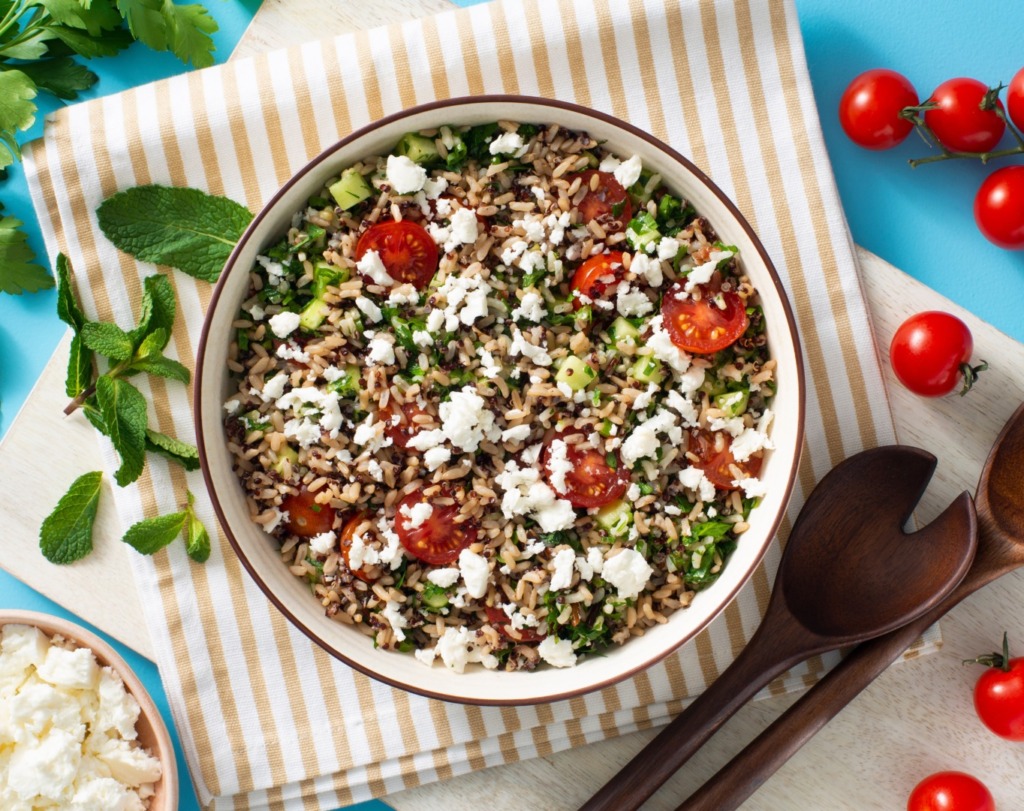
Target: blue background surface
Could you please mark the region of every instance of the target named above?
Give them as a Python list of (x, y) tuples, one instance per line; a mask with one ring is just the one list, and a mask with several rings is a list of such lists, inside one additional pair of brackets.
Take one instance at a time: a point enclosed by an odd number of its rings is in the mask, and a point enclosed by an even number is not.
[[(1008, 81), (1024, 64), (1024, 4), (1019, 0), (993, 0), (976, 8), (957, 0), (796, 0), (813, 85), (826, 142), (854, 240), (1018, 340), (1024, 341), (1024, 252), (1005, 252), (986, 242), (974, 225), (972, 209), (976, 189), (995, 166), (985, 167), (974, 161), (951, 161), (911, 170), (905, 160), (926, 154), (927, 148), (913, 135), (896, 150), (877, 153), (857, 148), (843, 136), (834, 112), (843, 89), (856, 74), (873, 67), (890, 67), (911, 79), (923, 100), (941, 81), (956, 76), (971, 76), (989, 84)], [(55, 294), (48, 292), (17, 297), (0, 294), (0, 438), (6, 432), (65, 329), (54, 314)], [(135, 46), (117, 57), (89, 63), (102, 79), (86, 99), (172, 75), (184, 69), (173, 57)], [(218, 62), (226, 59), (258, 7), (260, 0), (207, 0), (207, 6), (222, 29), (215, 36)], [(0, 197), (9, 213), (28, 223), (31, 244), (40, 257), (44, 251), (21, 170), (17, 165), (0, 188)], [(40, 610), (75, 620), (75, 616), (0, 571), (0, 607)], [(171, 728), (172, 724), (159, 675), (153, 663), (114, 642), (150, 691)], [(184, 811), (198, 810), (178, 748)], [(387, 808), (378, 802), (358, 806), (365, 811)], [(41, 115), (27, 137), (41, 135)], [(468, 6), (485, 0), (454, 0), (457, 5)], [(55, 108), (40, 97), (42, 113)], [(1018, 156), (996, 164), (1024, 163)]]

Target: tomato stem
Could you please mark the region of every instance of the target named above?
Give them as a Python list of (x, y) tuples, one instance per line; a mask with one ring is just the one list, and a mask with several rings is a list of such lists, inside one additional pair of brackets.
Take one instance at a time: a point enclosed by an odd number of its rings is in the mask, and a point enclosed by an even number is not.
[(968, 363), (964, 363), (960, 364), (960, 369), (964, 382), (963, 386), (959, 393), (962, 396), (966, 395), (971, 389), (981, 372), (988, 370), (988, 365), (986, 361), (982, 360), (977, 366), (972, 366)]
[(1010, 663), (1010, 657), (1008, 639), (1008, 632), (1004, 632), (1002, 647), (1002, 652), (994, 652), (990, 654), (986, 654), (973, 659), (964, 659), (961, 664), (978, 664), (988, 667), (1000, 669), (1004, 672), (1010, 672), (1011, 668)]

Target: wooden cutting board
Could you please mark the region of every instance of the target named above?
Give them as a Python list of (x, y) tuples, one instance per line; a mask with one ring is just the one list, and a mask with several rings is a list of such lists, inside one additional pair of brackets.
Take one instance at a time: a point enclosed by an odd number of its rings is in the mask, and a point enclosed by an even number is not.
[[(1019, 782), (1018, 751), (985, 732), (973, 719), (969, 686), (977, 675), (957, 662), (992, 646), (1003, 628), (1024, 642), (1024, 575), (1011, 575), (966, 602), (943, 621), (944, 651), (889, 670), (743, 807), (755, 811), (886, 809), (900, 807), (916, 776), (950, 766), (969, 769), (1003, 792), (996, 796), (1024, 803), (1024, 790), (1008, 795)], [(0, 446), (0, 475), (8, 505), (0, 567), (146, 656), (153, 657), (130, 567), (110, 492), (103, 493), (95, 534), (95, 552), (68, 568), (49, 565), (37, 551), (38, 526), (76, 476), (102, 466), (96, 434), (80, 416), (65, 418), (63, 382), (69, 339), (66, 335)], [(901, 442), (928, 449), (939, 457), (939, 470), (923, 500), (918, 518), (930, 521), (960, 490), (973, 490), (987, 451), (1005, 420), (1024, 399), (1024, 347), (874, 255), (858, 251), (878, 346), (885, 349), (897, 325), (912, 312), (938, 308), (958, 315), (972, 328), (977, 356), (993, 365), (969, 397), (929, 400), (915, 397), (895, 382), (883, 356), (892, 409)], [(631, 757), (652, 734), (648, 731), (558, 754), (475, 773), (390, 796), (387, 801), (401, 811), (436, 809), (475, 811), (486, 796), (489, 808), (574, 808)], [(447, 0), (266, 0), (231, 58), (319, 37), (434, 13), (453, 7)], [(755, 703), (744, 709), (647, 807), (672, 808), (794, 699), (783, 697)], [(60, 447), (59, 464), (38, 449)]]

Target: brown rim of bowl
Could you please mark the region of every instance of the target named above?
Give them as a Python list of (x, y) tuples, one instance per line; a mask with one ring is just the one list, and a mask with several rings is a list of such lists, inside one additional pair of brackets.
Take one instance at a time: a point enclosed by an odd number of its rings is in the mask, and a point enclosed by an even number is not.
[[(312, 159), (286, 182), (263, 207), (240, 238), (225, 264), (225, 270), (231, 266), (267, 213), (289, 189), (343, 147), (383, 126), (420, 113), (474, 104), (531, 104), (575, 113), (600, 120), (643, 140), (686, 168), (719, 199), (746, 233), (769, 273), (785, 313), (789, 332), (793, 338), (797, 376), (799, 416), (796, 435), (797, 461), (790, 471), (781, 507), (769, 531), (768, 539), (775, 537), (791, 496), (799, 466), (800, 450), (803, 445), (806, 398), (804, 369), (801, 345), (791, 305), (777, 271), (754, 230), (735, 205), (709, 177), (688, 159), (659, 139), (631, 124), (606, 113), (570, 102), (540, 97), (506, 94), (494, 94), (437, 100), (403, 110), (380, 119), (350, 133)], [(199, 460), (205, 483), (220, 525), (243, 566), (271, 602), (291, 623), (330, 655), (368, 676), (394, 687), (438, 700), (478, 706), (523, 706), (565, 700), (619, 683), (657, 663), (699, 634), (731, 603), (764, 558), (770, 543), (764, 544), (751, 566), (749, 572), (692, 633), (656, 656), (624, 670), (621, 674), (592, 686), (513, 702), (490, 699), (469, 699), (413, 687), (358, 664), (330, 645), (295, 617), (264, 581), (231, 531), (216, 493), (206, 456), (201, 414), (201, 395), (204, 383), (204, 356), (210, 325), (210, 314), (216, 309), (226, 278), (223, 270), (211, 297), (198, 344), (193, 401)]]
[(11, 609), (0, 609), (0, 627), (10, 624), (21, 624), (36, 627), (49, 636), (59, 634), (91, 650), (100, 663), (111, 667), (121, 678), (127, 690), (137, 701), (141, 709), (140, 720), (144, 717), (152, 729), (155, 743), (153, 755), (159, 758), (162, 770), (161, 779), (155, 784), (161, 805), (150, 804), (151, 811), (170, 811), (178, 808), (179, 788), (176, 758), (172, 739), (162, 716), (142, 682), (132, 669), (110, 644), (95, 634), (69, 620), (53, 615), (34, 611)]

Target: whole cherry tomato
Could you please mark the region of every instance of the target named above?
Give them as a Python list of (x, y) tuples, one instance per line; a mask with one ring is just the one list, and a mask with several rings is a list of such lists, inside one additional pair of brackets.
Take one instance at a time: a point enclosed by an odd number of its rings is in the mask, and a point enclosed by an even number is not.
[[(1005, 123), (993, 109), (981, 109), (981, 103), (988, 90), (985, 84), (975, 79), (961, 77), (948, 80), (937, 87), (929, 99), (938, 106), (926, 111), (924, 118), (927, 125), (940, 143), (948, 149), (955, 151), (980, 153), (991, 151), (1000, 140), (1005, 130)], [(1002, 108), (1002, 104), (997, 100), (997, 104)]]
[(956, 771), (945, 771), (930, 775), (917, 785), (908, 798), (907, 811), (995, 811), (994, 799), (985, 785), (971, 775)]
[(996, 735), (1012, 741), (1024, 741), (1024, 657), (1009, 658), (1008, 634), (1004, 634), (1002, 652), (989, 654), (964, 662), (981, 664), (987, 667), (976, 683), (974, 694), (975, 709), (982, 722)]
[(1008, 115), (1010, 119), (1019, 130), (1024, 130), (1024, 68), (1021, 68), (1014, 76), (1008, 85), (1006, 106)]
[(890, 357), (894, 373), (903, 385), (916, 394), (929, 397), (938, 397), (948, 394), (962, 384), (961, 395), (969, 390), (979, 372), (988, 367), (983, 363), (977, 367), (971, 367), (970, 361), (973, 350), (973, 337), (965, 324), (953, 315), (939, 311), (927, 311), (911, 316), (897, 329), (890, 346)]
[(375, 223), (359, 237), (356, 248), (356, 260), (360, 259), (369, 251), (376, 251), (389, 275), (399, 283), (411, 283), (420, 291), (431, 282), (439, 264), (439, 252), (434, 240), (423, 226), (408, 220)]
[(904, 107), (918, 105), (918, 98), (916, 90), (907, 78), (894, 71), (886, 69), (874, 69), (861, 74), (852, 80), (842, 95), (839, 106), (839, 120), (844, 131), (853, 142), (867, 149), (882, 150), (894, 147), (903, 141), (913, 129), (913, 123), (899, 115)]
[(1024, 165), (1012, 165), (996, 170), (983, 182), (975, 198), (974, 213), (976, 222), (983, 235), (992, 243), (1007, 250), (1024, 250)]

